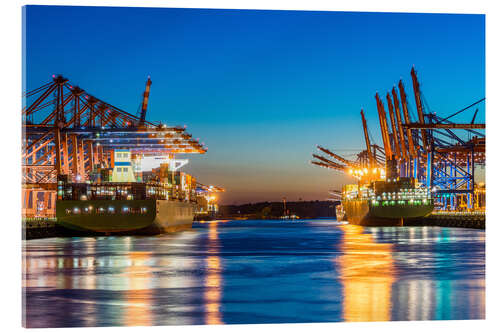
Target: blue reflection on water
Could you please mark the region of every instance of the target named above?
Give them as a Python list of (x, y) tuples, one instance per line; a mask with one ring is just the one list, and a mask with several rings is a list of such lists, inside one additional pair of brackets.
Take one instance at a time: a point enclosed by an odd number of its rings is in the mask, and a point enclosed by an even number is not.
[(467, 319), (484, 319), (485, 304), (484, 261), (484, 231), (434, 227), (366, 228), (339, 224), (331, 220), (310, 220), (294, 222), (274, 221), (217, 221), (195, 224), (190, 231), (152, 237), (55, 238), (25, 241), (24, 247), (26, 274), (23, 280), (26, 309), (26, 325), (30, 327), (202, 324), (239, 323), (273, 323), (398, 320)]

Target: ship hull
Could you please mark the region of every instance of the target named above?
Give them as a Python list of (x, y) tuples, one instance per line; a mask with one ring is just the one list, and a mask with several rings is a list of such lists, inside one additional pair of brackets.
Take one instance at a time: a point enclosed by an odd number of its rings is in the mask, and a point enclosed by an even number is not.
[(373, 206), (366, 200), (346, 200), (342, 202), (347, 221), (351, 224), (365, 226), (403, 226), (407, 222), (425, 217), (431, 213), (433, 209), (433, 204), (419, 205), (404, 205), (382, 206)]
[(158, 234), (168, 232), (174, 232), (191, 228), (194, 215), (194, 203), (162, 200), (87, 200), (83, 201), (61, 200), (56, 203), (57, 226), (71, 234), (110, 234), (125, 235)]

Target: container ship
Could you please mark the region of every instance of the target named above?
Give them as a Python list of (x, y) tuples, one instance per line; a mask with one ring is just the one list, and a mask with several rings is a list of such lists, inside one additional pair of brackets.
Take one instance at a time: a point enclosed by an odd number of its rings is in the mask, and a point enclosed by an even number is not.
[(121, 156), (121, 161), (115, 162), (114, 168), (102, 168), (92, 174), (92, 181), (84, 183), (70, 183), (67, 176), (60, 176), (57, 185), (57, 194), (56, 211), (57, 225), (63, 230), (70, 232), (98, 234), (155, 234), (190, 229), (197, 206), (196, 180), (188, 174), (172, 170), (168, 163), (164, 163), (148, 172), (141, 172), (140, 176), (133, 172), (134, 166), (132, 162), (124, 161), (123, 156), (128, 156), (131, 152), (124, 150), (114, 151), (115, 156)]
[(395, 178), (386, 180), (374, 181), (364, 185), (358, 184), (349, 184), (343, 186), (342, 197), (342, 207), (345, 214), (344, 218), (351, 224), (366, 226), (400, 226), (404, 225), (405, 221), (424, 217), (431, 213), (434, 207), (429, 189), (425, 187), (419, 187), (414, 178)]
[[(362, 168), (350, 168), (339, 165), (321, 156), (312, 155), (322, 161), (312, 163), (323, 167), (345, 171), (358, 179), (357, 184), (347, 184), (342, 186), (341, 204), (336, 206), (337, 221), (347, 221), (351, 224), (366, 226), (401, 226), (414, 219), (420, 219), (427, 216), (433, 211), (434, 207), (431, 191), (411, 177), (403, 177), (399, 176), (397, 161), (393, 158), (386, 160), (385, 168), (378, 166)], [(341, 160), (341, 157), (326, 149), (325, 148), (317, 147), (322, 151)], [(351, 161), (349, 165), (355, 165)]]

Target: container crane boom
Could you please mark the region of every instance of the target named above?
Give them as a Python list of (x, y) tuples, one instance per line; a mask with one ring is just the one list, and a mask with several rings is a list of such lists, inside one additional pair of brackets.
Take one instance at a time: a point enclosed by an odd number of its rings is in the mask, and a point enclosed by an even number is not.
[(392, 153), (391, 147), (389, 139), (387, 124), (387, 119), (386, 114), (379, 96), (377, 92), (375, 96), (377, 103), (377, 107), (381, 129), (382, 139), (383, 137), (385, 156), (386, 154), (386, 160), (387, 160), (391, 159)]
[(370, 168), (373, 168), (374, 166), (374, 160), (373, 155), (371, 150), (371, 146), (370, 139), (368, 134), (367, 123), (364, 114), (363, 109), (361, 109), (361, 114), (363, 127), (366, 145), (368, 156), (369, 160)]
[(340, 168), (341, 167), (333, 166), (333, 165), (321, 162), (311, 161), (311, 165), (312, 164), (326, 168), (340, 171), (344, 171), (345, 173), (345, 169), (344, 167)]
[(321, 156), (314, 154), (312, 156), (323, 162), (328, 164), (333, 167), (344, 170), (346, 167), (343, 165), (336, 163)]
[(320, 146), (317, 146), (318, 149), (323, 152), (338, 160), (339, 161), (344, 163), (351, 167), (357, 167), (358, 165), (354, 162), (348, 160), (334, 153), (327, 149)]
[(399, 144), (399, 140), (396, 125), (393, 107), (392, 101), (389, 93), (387, 93), (386, 97), (387, 99), (389, 114), (391, 122), (392, 133), (393, 141), (395, 149), (395, 154), (397, 159), (400, 159), (401, 157), (400, 149)]
[[(420, 93), (420, 89), (419, 84), (414, 67), (412, 67), (411, 74), (413, 83), (413, 87), (418, 115), (420, 124), (425, 124), (425, 121), (423, 113), (423, 108)], [(422, 146), (425, 152), (427, 152), (428, 148), (427, 133), (425, 129), (421, 129), (422, 142)]]
[(147, 108), (148, 104), (150, 88), (152, 82), (149, 76), (148, 75), (148, 79), (146, 83), (146, 87), (143, 95), (143, 99), (140, 117), (139, 125), (144, 125), (145, 121)]
[(408, 160), (408, 153), (405, 141), (405, 138), (402, 124), (400, 111), (399, 106), (399, 102), (395, 88), (396, 87), (393, 87), (392, 92), (392, 94), (394, 102), (394, 110), (396, 115), (397, 125), (398, 134), (400, 139), (402, 155), (404, 160)]
[(429, 123), (424, 124), (418, 123), (409, 123), (411, 124), (407, 124), (403, 125), (404, 127), (414, 129), (470, 129), (485, 129), (485, 124), (479, 124), (467, 123), (463, 124), (453, 123), (448, 124), (438, 123), (433, 123), (429, 124)]
[[(399, 87), (401, 99), (401, 103), (404, 117), (405, 121), (405, 124), (409, 124), (410, 122), (408, 111), (406, 96), (403, 85), (402, 80), (400, 80), (398, 85)], [(411, 157), (413, 158), (417, 157), (413, 140), (411, 129), (407, 128), (406, 130), (407, 134), (409, 149)]]

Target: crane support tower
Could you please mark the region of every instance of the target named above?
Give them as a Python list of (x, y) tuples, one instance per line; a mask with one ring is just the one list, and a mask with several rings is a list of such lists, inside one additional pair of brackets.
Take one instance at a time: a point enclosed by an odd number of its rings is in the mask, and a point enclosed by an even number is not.
[(146, 87), (143, 96), (143, 100), (141, 110), (139, 125), (143, 126), (146, 118), (146, 116), (147, 108), (149, 99), (150, 87), (152, 83), (152, 82), (149, 76), (146, 83)]

